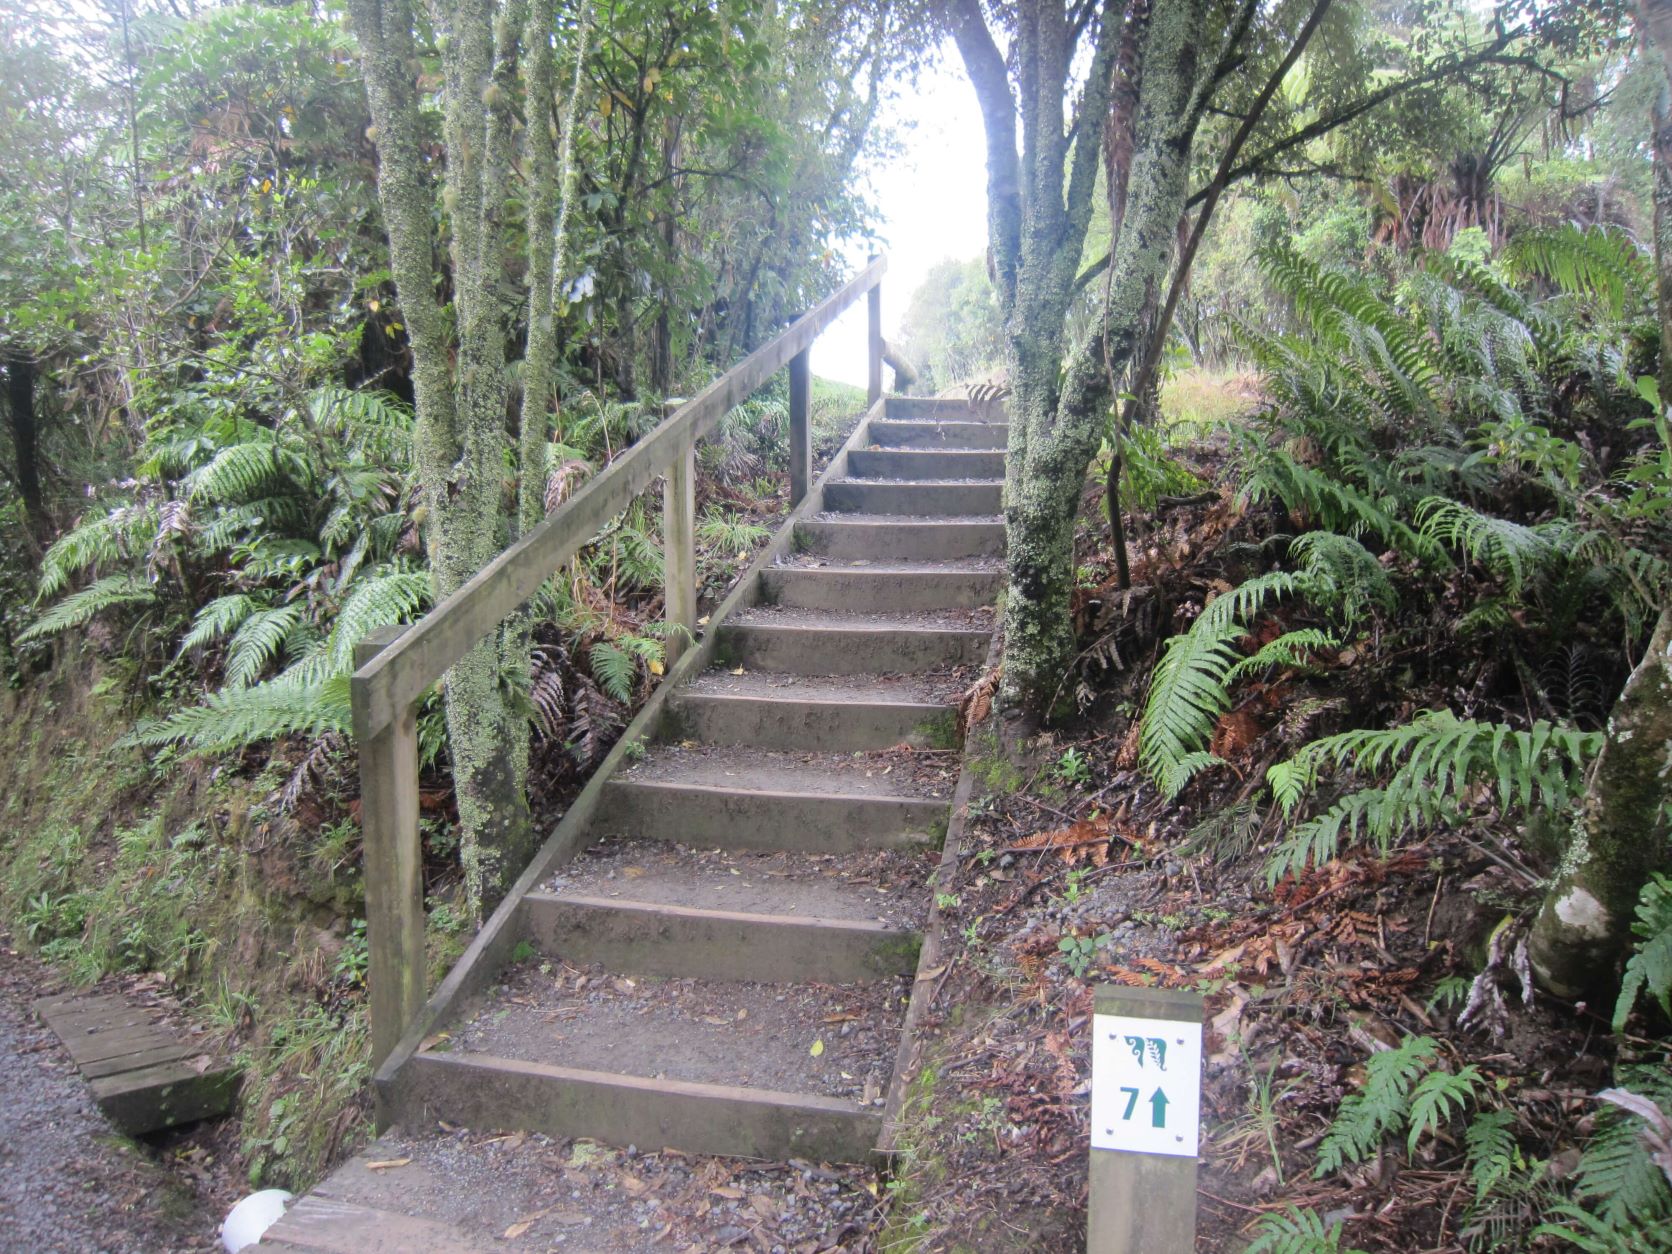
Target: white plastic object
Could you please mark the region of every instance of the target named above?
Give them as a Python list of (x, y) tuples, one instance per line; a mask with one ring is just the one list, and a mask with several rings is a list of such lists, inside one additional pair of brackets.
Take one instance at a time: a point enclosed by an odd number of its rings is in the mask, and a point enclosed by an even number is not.
[(265, 1189), (247, 1196), (234, 1205), (221, 1226), (220, 1239), (227, 1254), (235, 1254), (256, 1244), (267, 1230), (283, 1215), (294, 1196), (284, 1189)]

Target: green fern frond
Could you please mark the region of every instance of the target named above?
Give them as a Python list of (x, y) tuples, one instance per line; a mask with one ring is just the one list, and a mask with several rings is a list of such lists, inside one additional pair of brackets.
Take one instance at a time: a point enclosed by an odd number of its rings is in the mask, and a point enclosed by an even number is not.
[(1654, 998), (1668, 1017), (1672, 1017), (1672, 878), (1655, 871), (1642, 889), (1632, 929), (1638, 941), (1627, 963), (1622, 988), (1617, 1000), (1613, 1018), (1613, 1031), (1622, 1032), (1638, 999), (1646, 992)]
[(1383, 1137), (1404, 1130), (1411, 1113), (1412, 1091), (1419, 1081), (1433, 1074), (1439, 1057), (1438, 1044), (1429, 1036), (1408, 1037), (1398, 1048), (1374, 1054), (1367, 1060), (1365, 1081), (1360, 1089), (1347, 1095), (1321, 1145), (1315, 1176), (1320, 1177), (1338, 1170), (1348, 1162), (1361, 1162), (1379, 1150)]
[(1139, 735), (1139, 759), (1147, 773), (1159, 783), (1168, 796), (1176, 796), (1194, 774), (1217, 760), (1199, 751), (1207, 741), (1218, 718), (1231, 706), (1227, 682), (1239, 658), (1235, 644), (1247, 631), (1238, 620), (1255, 612), (1266, 600), (1295, 590), (1299, 577), (1287, 572), (1274, 572), (1249, 581), (1207, 605), (1190, 629), (1168, 641), (1152, 675)]
[(1429, 497), (1418, 505), (1418, 516), (1422, 534), (1428, 539), (1456, 550), (1503, 578), (1511, 595), (1519, 594), (1529, 579), (1541, 569), (1559, 558), (1561, 551), (1545, 531), (1479, 512), (1462, 503), (1444, 497)]
[(226, 666), (226, 681), (229, 688), (238, 689), (251, 685), (278, 657), (286, 641), (303, 620), (305, 606), (298, 601), (286, 605), (257, 611), (248, 616), (234, 634), (228, 648)]
[(240, 748), (296, 733), (316, 738), (330, 732), (347, 734), (352, 725), (348, 676), (336, 676), (317, 684), (301, 684), (283, 675), (246, 688), (229, 689), (210, 695), (203, 703), (139, 725), (122, 743), (144, 747), (181, 742), (198, 751), (209, 752)]
[(638, 677), (638, 661), (634, 655), (608, 641), (600, 641), (592, 646), (589, 656), (593, 676), (605, 692), (615, 700), (624, 704), (630, 702), (634, 686)]
[(1407, 1152), (1414, 1154), (1417, 1145), (1424, 1135), (1432, 1134), (1449, 1123), (1453, 1117), (1472, 1105), (1483, 1080), (1479, 1068), (1471, 1064), (1454, 1074), (1435, 1070), (1423, 1078), (1411, 1093)]
[(1560, 1203), (1550, 1209), (1549, 1214), (1563, 1222), (1546, 1222), (1533, 1229), (1531, 1236), (1550, 1237), (1583, 1254), (1672, 1254), (1672, 1219), (1616, 1224), (1573, 1203)]
[(1287, 632), (1271, 640), (1255, 653), (1239, 662), (1228, 671), (1226, 678), (1227, 684), (1232, 684), (1252, 673), (1277, 668), (1306, 670), (1313, 669), (1307, 655), (1321, 650), (1335, 648), (1338, 642), (1326, 632), (1312, 627)]
[[(1579, 1165), (1575, 1199), (1588, 1205), (1601, 1220), (1614, 1229), (1672, 1221), (1672, 1183), (1653, 1158), (1641, 1135), (1642, 1120), (1612, 1105), (1605, 1105), (1598, 1115), (1596, 1133), (1584, 1148)], [(1616, 1074), (1616, 1085), (1642, 1095), (1665, 1110), (1672, 1109), (1672, 1076), (1662, 1067), (1621, 1068)]]
[(179, 649), (180, 653), (209, 645), (233, 632), (252, 615), (266, 608), (267, 603), (246, 593), (232, 593), (214, 599), (202, 606), (194, 617), (193, 625), (182, 641)]
[(104, 577), (53, 604), (28, 628), (17, 636), (20, 642), (42, 638), (84, 625), (100, 614), (110, 609), (152, 603), (156, 598), (155, 590), (139, 575), (117, 574)]
[(430, 575), (420, 572), (398, 570), (362, 578), (356, 581), (332, 624), (327, 643), (327, 659), (332, 672), (352, 672), (354, 647), (371, 632), (379, 628), (411, 621), (430, 603), (432, 588)]
[(1246, 1247), (1245, 1254), (1367, 1254), (1359, 1249), (1346, 1249), (1341, 1245), (1342, 1229), (1340, 1222), (1328, 1222), (1313, 1210), (1290, 1207), (1284, 1212), (1274, 1212), (1263, 1215), (1254, 1227), (1250, 1244)]
[(297, 488), (306, 488), (309, 478), (306, 468), (299, 458), (269, 433), (265, 433), (267, 438), (228, 446), (219, 450), (210, 461), (187, 476), (185, 484), (192, 499), (210, 502), (238, 502), (272, 489), (294, 484)]
[(125, 505), (82, 523), (53, 543), (42, 557), (37, 602), (48, 600), (59, 594), (78, 573), (110, 566), (144, 550), (157, 525), (157, 512), (154, 506)]
[(1515, 1112), (1508, 1110), (1493, 1110), (1479, 1113), (1470, 1122), (1465, 1132), (1465, 1156), (1471, 1180), (1476, 1187), (1476, 1200), (1480, 1201), (1514, 1176), (1523, 1166), (1523, 1158), (1513, 1132), (1516, 1121)]
[(1390, 773), (1384, 786), (1348, 793), (1320, 815), (1293, 828), (1267, 867), (1270, 882), (1334, 857), (1344, 832), (1354, 840), (1366, 835), (1384, 850), (1402, 833), (1459, 805), (1468, 789), (1480, 781), (1495, 785), (1502, 809), (1527, 808), (1536, 801), (1552, 811), (1566, 806), (1583, 790), (1585, 769), (1601, 748), (1603, 734), (1541, 721), (1528, 730), (1458, 718), (1449, 711), (1434, 711), (1395, 728), (1354, 730), (1319, 739), (1267, 771), (1267, 782), (1285, 815), (1291, 815), (1314, 790), (1324, 765), (1373, 777)]
[(1646, 304), (1653, 289), (1653, 268), (1647, 256), (1625, 232), (1610, 226), (1581, 227), (1567, 224), (1551, 229), (1528, 229), (1517, 232), (1502, 255), (1514, 273), (1543, 277), (1570, 295), (1589, 297), (1602, 303), (1611, 316), (1618, 317), (1632, 307)]

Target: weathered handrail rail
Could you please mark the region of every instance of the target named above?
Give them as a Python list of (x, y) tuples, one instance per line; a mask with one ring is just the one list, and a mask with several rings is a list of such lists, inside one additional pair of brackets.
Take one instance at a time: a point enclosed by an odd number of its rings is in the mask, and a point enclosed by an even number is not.
[[(689, 632), (695, 628), (694, 446), (728, 411), (754, 394), (776, 371), (789, 366), (791, 505), (798, 504), (811, 485), (809, 349), (820, 333), (862, 295), (868, 297), (868, 400), (874, 404), (882, 392), (881, 282), (887, 260), (879, 257), (840, 289), (712, 383), (584, 485), (573, 496), (414, 625), (371, 636), (357, 650), (351, 689), (353, 724), (360, 749), (361, 809), (367, 905), (368, 979), (374, 1067), (388, 1055), (426, 1000), (422, 862), (418, 828), (417, 703), (459, 658), (533, 596), (541, 585), (655, 480), (665, 474), (664, 579), (668, 622)], [(668, 637), (670, 662), (684, 641), (676, 632)]]

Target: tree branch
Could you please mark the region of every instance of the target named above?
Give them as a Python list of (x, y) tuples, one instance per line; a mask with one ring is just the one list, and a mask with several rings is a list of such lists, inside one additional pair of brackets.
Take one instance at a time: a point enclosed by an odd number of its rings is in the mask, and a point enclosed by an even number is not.
[(1004, 62), (981, 13), (979, 0), (958, 0), (953, 9), (953, 34), (982, 111), (988, 155), (989, 232), (994, 282), (1001, 299), (1001, 307), (1008, 311), (1013, 300), (1020, 257), (1021, 205), (1019, 158), (1017, 150), (1016, 104)]

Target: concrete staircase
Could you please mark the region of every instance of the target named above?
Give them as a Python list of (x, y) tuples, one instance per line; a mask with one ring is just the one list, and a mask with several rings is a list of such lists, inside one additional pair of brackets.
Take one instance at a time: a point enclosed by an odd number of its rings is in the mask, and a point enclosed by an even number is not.
[(651, 732), (598, 787), (571, 856), (551, 857), (518, 892), (499, 936), (466, 957), (486, 972), (456, 983), (418, 1045), (380, 1074), (381, 1110), (409, 1130), (444, 1124), (748, 1158), (861, 1161), (875, 1154), (929, 901), (929, 886), (959, 770), (956, 700), (986, 659), (1001, 576), (1004, 424), (964, 403), (891, 397), (875, 406), (771, 550), (717, 615), (700, 662), (680, 668), (646, 726)]

